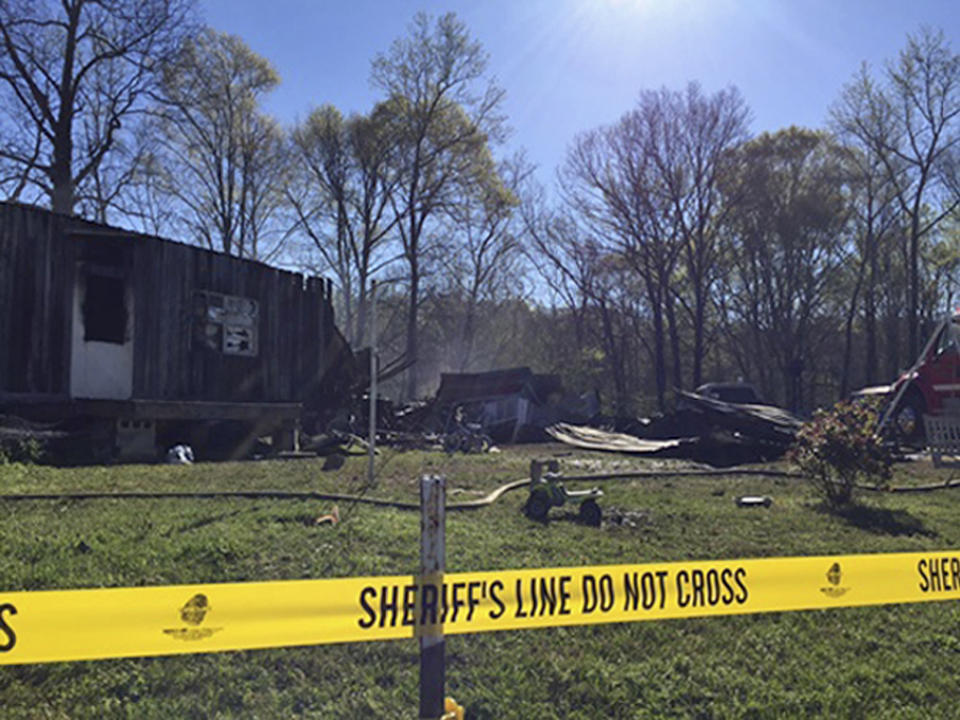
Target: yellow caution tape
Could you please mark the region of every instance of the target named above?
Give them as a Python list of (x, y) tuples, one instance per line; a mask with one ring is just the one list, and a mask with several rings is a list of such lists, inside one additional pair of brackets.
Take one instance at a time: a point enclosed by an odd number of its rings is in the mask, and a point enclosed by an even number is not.
[(190, 653), (408, 638), (436, 631), (438, 624), (448, 634), (590, 624), (960, 599), (960, 550), (923, 553), (775, 558), (454, 573), (432, 583), (405, 576), (104, 589), (0, 593), (0, 664), (12, 664)]

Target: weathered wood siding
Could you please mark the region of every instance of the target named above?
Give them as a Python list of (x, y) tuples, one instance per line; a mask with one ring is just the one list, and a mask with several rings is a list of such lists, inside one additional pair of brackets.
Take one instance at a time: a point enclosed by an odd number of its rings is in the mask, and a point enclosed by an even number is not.
[[(114, 244), (119, 236), (131, 244), (132, 260), (130, 275), (134, 300), (134, 356), (133, 397), (143, 399), (266, 402), (301, 402), (318, 395), (334, 335), (330, 287), (326, 282), (182, 244), (61, 217), (36, 208), (0, 203), (0, 392), (66, 393), (69, 387), (71, 313), (78, 249), (109, 237)], [(259, 304), (257, 355), (253, 356), (226, 355), (194, 341), (194, 295), (197, 290), (255, 299)]]
[[(257, 401), (301, 401), (315, 390), (320, 381), (333, 313), (325, 282), (267, 266), (163, 240), (137, 237), (133, 274), (135, 303), (134, 396), (143, 398)], [(254, 299), (259, 303), (258, 352), (254, 357), (228, 355), (203, 347), (194, 341), (194, 292), (205, 291)]]
[(66, 218), (16, 205), (0, 204), (0, 391), (12, 393), (66, 395), (69, 387), (72, 297), (76, 262), (76, 247), (61, 241)]

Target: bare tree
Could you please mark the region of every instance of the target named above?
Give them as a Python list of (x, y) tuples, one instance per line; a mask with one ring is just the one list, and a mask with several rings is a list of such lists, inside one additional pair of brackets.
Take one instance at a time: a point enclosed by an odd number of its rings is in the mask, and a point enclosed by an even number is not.
[(523, 250), (538, 276), (546, 285), (548, 295), (554, 303), (559, 302), (574, 319), (574, 345), (585, 347), (587, 305), (594, 294), (594, 274), (598, 250), (590, 236), (583, 236), (571, 217), (557, 213), (547, 206), (543, 188), (531, 181), (521, 196), (520, 209), (524, 233)]
[[(868, 385), (877, 382), (880, 355), (877, 326), (880, 286), (892, 284), (890, 277), (880, 273), (880, 259), (885, 254), (895, 252), (895, 242), (899, 240), (902, 218), (895, 196), (895, 190), (878, 157), (860, 144), (855, 136), (847, 136), (848, 143), (841, 148), (841, 157), (845, 170), (845, 183), (850, 195), (853, 222), (848, 265), (850, 284), (844, 327), (844, 345), (839, 394), (846, 396), (851, 387), (854, 320), (862, 314), (865, 339), (863, 356), (864, 378)], [(861, 294), (863, 298), (862, 313), (860, 306)]]
[[(76, 188), (75, 205), (81, 215), (103, 223), (110, 222), (114, 216), (127, 216), (132, 207), (127, 203), (127, 196), (145, 168), (149, 166), (150, 152), (156, 148), (148, 116), (139, 114), (136, 118), (126, 124), (115, 133), (113, 147), (91, 171), (83, 183)], [(106, 124), (110, 122), (110, 105), (95, 94), (89, 97), (85, 104), (85, 111), (78, 119), (79, 131), (87, 143), (91, 143), (98, 133), (103, 132)]]
[[(542, 189), (531, 183), (523, 194), (520, 207), (524, 230), (524, 247), (530, 263), (547, 286), (552, 297), (561, 303), (563, 311), (551, 313), (551, 321), (558, 327), (571, 326), (572, 333), (560, 333), (553, 346), (554, 369), (568, 376), (573, 375), (583, 384), (592, 382), (612, 388), (613, 410), (619, 416), (628, 416), (635, 411), (633, 399), (639, 380), (638, 374), (629, 372), (635, 347), (631, 340), (639, 336), (637, 298), (644, 294), (636, 285), (636, 274), (617, 248), (602, 240), (569, 208), (561, 212), (550, 210), (546, 205)], [(656, 348), (648, 344), (647, 349), (652, 359), (656, 357)]]
[[(616, 125), (583, 134), (576, 139), (569, 153), (561, 175), (562, 196), (571, 210), (599, 241), (605, 244), (605, 253), (620, 255), (635, 272), (643, 287), (651, 317), (653, 334), (653, 356), (657, 403), (660, 410), (666, 410), (668, 305), (673, 299), (670, 286), (683, 246), (670, 197), (663, 192), (654, 154), (664, 128), (658, 107), (645, 103), (642, 98), (640, 108), (626, 114)], [(680, 384), (677, 367), (679, 363), (675, 347), (674, 382)]]
[(0, 83), (3, 89), (2, 102), (8, 116), (0, 156), (16, 172), (6, 177), (9, 194), (19, 196), (28, 184), (37, 192), (48, 197), (53, 211), (70, 214), (74, 211), (78, 188), (94, 175), (114, 147), (122, 128), (142, 109), (146, 93), (156, 84), (157, 73), (190, 30), (190, 0), (143, 0), (135, 3), (124, 0), (0, 0)]
[(896, 63), (889, 63), (881, 80), (876, 81), (866, 64), (846, 87), (832, 112), (834, 122), (845, 134), (855, 137), (878, 158), (895, 190), (896, 199), (908, 221), (908, 245), (909, 291), (908, 298), (909, 354), (912, 359), (919, 352), (921, 240), (959, 205), (960, 197), (951, 186), (949, 169), (960, 149), (960, 55), (954, 54), (942, 31), (923, 28), (918, 35), (910, 35)]
[[(694, 387), (701, 384), (708, 337), (707, 313), (712, 301), (712, 288), (720, 268), (722, 228), (734, 203), (734, 197), (721, 201), (720, 182), (730, 163), (735, 149), (748, 138), (749, 111), (736, 88), (730, 88), (706, 97), (697, 83), (690, 83), (684, 92), (663, 90), (643, 93), (636, 112), (646, 118), (647, 136), (645, 147), (655, 167), (655, 189), (660, 187), (672, 210), (672, 220), (683, 246), (681, 257), (685, 271), (684, 276), (692, 296), (688, 302), (686, 294), (677, 294), (678, 299), (690, 316), (693, 331), (692, 382)], [(676, 322), (671, 321), (672, 343), (676, 346)], [(672, 304), (667, 304), (667, 312), (672, 312)], [(677, 358), (679, 353), (675, 347), (673, 355)]]

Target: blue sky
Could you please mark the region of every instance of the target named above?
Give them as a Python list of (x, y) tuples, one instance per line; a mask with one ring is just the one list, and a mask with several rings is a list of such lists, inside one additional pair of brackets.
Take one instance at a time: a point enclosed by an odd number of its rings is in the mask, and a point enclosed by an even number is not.
[(345, 112), (370, 110), (378, 95), (369, 85), (370, 61), (404, 32), (417, 10), (435, 14), (454, 10), (490, 54), (490, 72), (507, 92), (504, 108), (513, 131), (506, 149), (525, 148), (529, 158), (539, 166), (541, 180), (549, 182), (575, 133), (612, 122), (632, 107), (641, 89), (679, 88), (696, 79), (708, 92), (736, 84), (752, 111), (754, 133), (794, 125), (822, 127), (830, 105), (863, 60), (878, 70), (903, 47), (906, 36), (924, 24), (943, 29), (956, 51), (960, 42), (960, 4), (957, 0), (586, 0), (481, 0), (449, 2), (428, 0), (200, 0), (204, 18), (213, 28), (241, 36), (254, 50), (272, 61), (283, 82), (267, 101), (266, 109), (287, 124), (305, 116), (311, 108), (329, 102)]

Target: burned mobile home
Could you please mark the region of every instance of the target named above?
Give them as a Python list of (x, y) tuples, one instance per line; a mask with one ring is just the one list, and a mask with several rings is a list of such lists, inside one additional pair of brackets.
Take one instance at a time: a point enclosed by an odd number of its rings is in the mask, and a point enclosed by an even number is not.
[(87, 433), (84, 445), (92, 449), (93, 459), (154, 457), (169, 442), (193, 442), (203, 458), (206, 448), (234, 456), (244, 453), (258, 436), (273, 435), (275, 449), (293, 449), (298, 422), (338, 402), (337, 390), (350, 384), (340, 376), (351, 371), (351, 352), (334, 324), (329, 282), (176, 242), (11, 203), (0, 203), (0, 415), (50, 422)]

